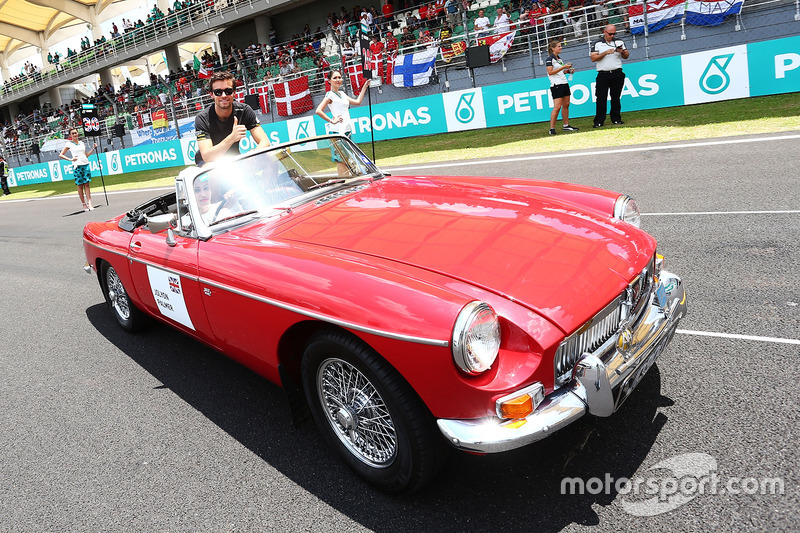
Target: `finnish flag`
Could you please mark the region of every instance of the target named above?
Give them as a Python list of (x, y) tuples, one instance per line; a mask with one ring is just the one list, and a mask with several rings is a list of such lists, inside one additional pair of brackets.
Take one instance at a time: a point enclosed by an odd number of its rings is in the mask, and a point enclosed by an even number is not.
[(394, 61), (394, 67), (392, 81), (394, 86), (401, 87), (410, 87), (428, 84), (432, 73), (438, 52), (438, 47), (434, 47), (423, 51), (412, 54), (402, 55), (398, 55)]

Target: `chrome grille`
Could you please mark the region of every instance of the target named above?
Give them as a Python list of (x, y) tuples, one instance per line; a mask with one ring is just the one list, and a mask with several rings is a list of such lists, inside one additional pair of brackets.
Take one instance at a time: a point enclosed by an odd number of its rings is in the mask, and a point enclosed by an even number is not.
[(618, 331), (622, 317), (623, 307), (621, 298), (617, 298), (613, 302), (575, 333), (563, 341), (556, 352), (555, 365), (556, 386), (561, 386), (570, 379), (572, 370), (580, 356), (585, 353), (595, 351)]
[(651, 260), (643, 271), (632, 281), (621, 295), (616, 298), (600, 312), (562, 342), (556, 352), (554, 363), (555, 377), (555, 387), (559, 387), (568, 382), (571, 377), (572, 371), (578, 359), (585, 353), (592, 353), (599, 348), (612, 337), (618, 334), (623, 321), (627, 324), (632, 325), (639, 321), (646, 307), (653, 285), (654, 258)]

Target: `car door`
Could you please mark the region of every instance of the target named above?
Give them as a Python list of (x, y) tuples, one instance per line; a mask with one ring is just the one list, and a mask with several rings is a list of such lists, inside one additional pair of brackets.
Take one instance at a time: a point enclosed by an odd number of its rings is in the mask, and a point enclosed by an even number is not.
[(198, 280), (197, 260), (198, 248), (198, 240), (194, 237), (178, 232), (174, 234), (174, 243), (168, 243), (166, 230), (152, 234), (146, 225), (135, 229), (129, 248), (129, 257), (131, 270), (137, 292), (148, 309), (175, 327), (215, 346), (203, 307)]

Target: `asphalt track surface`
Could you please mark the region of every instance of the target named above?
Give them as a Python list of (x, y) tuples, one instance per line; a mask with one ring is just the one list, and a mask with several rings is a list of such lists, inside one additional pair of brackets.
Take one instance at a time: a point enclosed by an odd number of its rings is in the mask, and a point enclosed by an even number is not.
[[(119, 330), (105, 306), (96, 278), (84, 274), (81, 229), (87, 221), (111, 218), (155, 194), (143, 191), (109, 195), (111, 205), (83, 214), (76, 197), (0, 203), (0, 332), (0, 531), (345, 531), (367, 529), (387, 531), (677, 531), (800, 530), (799, 372), (800, 298), (796, 266), (800, 265), (800, 135), (780, 134), (768, 140), (751, 136), (720, 144), (693, 142), (594, 153), (543, 154), (414, 169), (408, 173), (519, 176), (589, 184), (632, 194), (644, 211), (643, 226), (657, 238), (670, 270), (682, 275), (689, 291), (689, 312), (673, 342), (622, 409), (607, 419), (587, 417), (542, 442), (504, 454), (480, 457), (454, 452), (441, 476), (419, 493), (405, 497), (384, 496), (358, 479), (327, 449), (313, 424), (294, 429), (280, 389), (217, 353), (161, 324), (134, 336)], [(649, 499), (615, 491), (562, 496), (563, 477), (658, 480), (668, 497), (670, 479), (697, 479), (711, 460), (719, 485), (700, 494), (687, 483), (685, 503), (655, 516), (639, 516), (624, 504)], [(782, 494), (731, 494), (727, 482), (751, 479), (780, 478)], [(103, 198), (95, 179), (95, 200)]]

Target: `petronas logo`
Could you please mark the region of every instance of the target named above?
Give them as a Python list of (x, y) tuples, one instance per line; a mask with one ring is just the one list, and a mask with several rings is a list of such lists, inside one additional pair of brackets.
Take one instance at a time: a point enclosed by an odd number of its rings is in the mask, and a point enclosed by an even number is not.
[(308, 131), (309, 123), (308, 121), (304, 121), (298, 125), (298, 128), (295, 136), (297, 140), (307, 138), (310, 136)]
[(723, 92), (729, 87), (731, 79), (726, 70), (735, 54), (731, 53), (712, 57), (700, 78), (699, 85), (701, 90), (710, 95), (715, 95)]
[(111, 161), (110, 165), (111, 171), (115, 172), (119, 171), (119, 154), (115, 154), (111, 157)]
[(472, 121), (475, 116), (475, 112), (471, 104), (476, 94), (474, 93), (466, 93), (461, 96), (458, 102), (455, 112), (456, 119), (462, 124), (466, 124)]
[(188, 159), (193, 160), (194, 160), (195, 157), (197, 152), (197, 140), (193, 140), (188, 143), (187, 148), (187, 153)]

